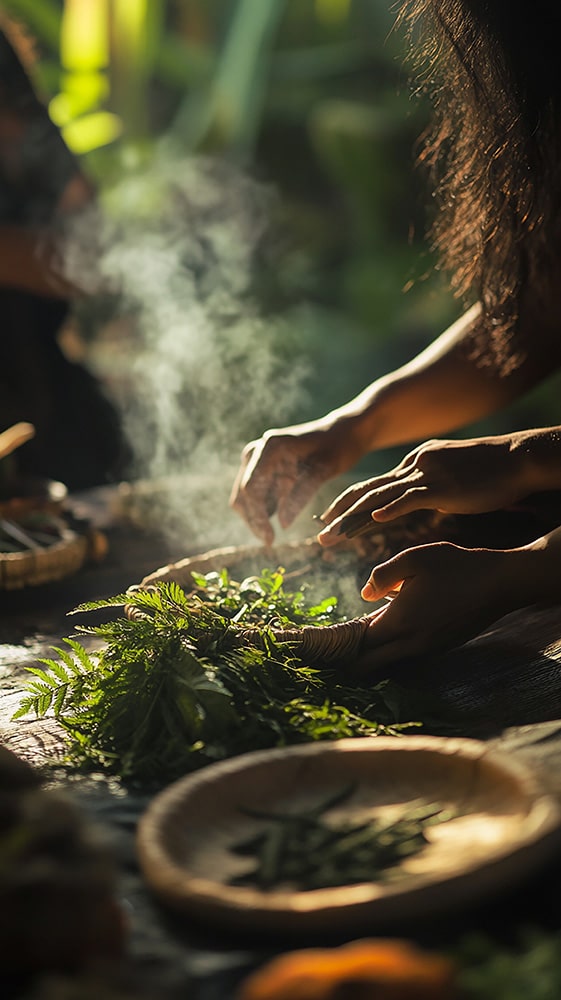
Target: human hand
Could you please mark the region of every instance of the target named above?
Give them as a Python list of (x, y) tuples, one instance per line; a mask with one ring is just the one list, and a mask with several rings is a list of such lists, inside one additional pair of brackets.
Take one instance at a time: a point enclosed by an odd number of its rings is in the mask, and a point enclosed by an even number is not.
[(360, 675), (379, 670), (399, 661), (431, 652), (439, 652), (462, 644), (505, 614), (533, 601), (536, 555), (530, 546), (509, 550), (467, 549), (445, 541), (409, 548), (374, 568), (361, 592), (366, 601), (378, 601), (385, 597), (391, 598), (386, 605), (374, 611), (364, 639), (362, 652), (356, 664), (356, 673)]
[(262, 437), (247, 444), (242, 453), (241, 464), (230, 497), (230, 506), (241, 515), (256, 535), (268, 546), (274, 540), (274, 531), (270, 519), (276, 512), (281, 528), (287, 528), (323, 483), (348, 468), (354, 460), (341, 429), (336, 423), (327, 427), (320, 421), (267, 431)]
[(531, 489), (525, 482), (525, 453), (513, 447), (513, 436), (506, 435), (461, 441), (431, 440), (415, 448), (390, 472), (354, 485), (337, 497), (321, 517), (327, 525), (318, 536), (322, 546), (332, 546), (341, 541), (344, 534), (344, 518), (363, 514), (366, 520), (370, 515), (375, 522), (386, 522), (417, 510), (431, 509), (450, 514), (475, 514), (503, 508), (527, 495)]

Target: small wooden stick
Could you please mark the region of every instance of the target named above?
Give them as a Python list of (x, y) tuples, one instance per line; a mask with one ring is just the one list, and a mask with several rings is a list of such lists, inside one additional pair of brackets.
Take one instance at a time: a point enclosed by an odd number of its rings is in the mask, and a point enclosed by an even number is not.
[(0, 433), (0, 458), (5, 457), (35, 436), (35, 428), (33, 424), (26, 422), (19, 422)]

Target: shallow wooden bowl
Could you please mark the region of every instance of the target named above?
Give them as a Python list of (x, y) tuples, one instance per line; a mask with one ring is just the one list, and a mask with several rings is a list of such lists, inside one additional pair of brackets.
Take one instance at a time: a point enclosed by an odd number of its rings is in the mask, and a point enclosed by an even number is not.
[[(485, 744), (475, 740), (414, 736), (352, 739), (248, 753), (214, 765), (179, 780), (155, 797), (142, 817), (138, 829), (138, 857), (147, 882), (162, 902), (194, 919), (239, 932), (292, 934), (361, 931), (441, 910), (452, 909), (513, 884), (541, 864), (560, 846), (561, 815), (558, 804), (541, 789), (535, 775), (516, 759), (491, 752)], [(231, 884), (231, 880), (249, 864), (230, 850), (232, 845), (263, 828), (242, 809), (291, 811), (327, 797), (350, 784), (354, 786), (353, 796), (337, 810), (347, 818), (381, 817), (394, 818), (415, 806), (436, 803), (453, 812), (453, 818), (428, 828), (429, 844), (418, 854), (403, 861), (395, 878), (337, 888), (297, 891), (289, 886), (269, 891)]]

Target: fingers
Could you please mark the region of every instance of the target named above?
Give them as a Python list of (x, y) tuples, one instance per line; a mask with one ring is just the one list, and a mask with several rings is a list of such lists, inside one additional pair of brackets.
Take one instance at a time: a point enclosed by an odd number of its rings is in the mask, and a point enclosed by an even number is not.
[(271, 519), (276, 513), (282, 529), (288, 528), (305, 505), (311, 498), (325, 477), (325, 468), (312, 456), (305, 462), (301, 457), (294, 441), (266, 435), (261, 439), (249, 443), (243, 451), (241, 465), (230, 496), (230, 506), (238, 512), (257, 536), (268, 545), (275, 539)]
[(438, 542), (411, 548), (374, 568), (362, 591), (363, 598), (374, 601), (389, 596), (399, 587), (399, 592), (386, 605), (382, 612), (371, 616), (356, 666), (356, 673), (377, 671), (397, 662), (462, 644), (511, 607), (508, 599), (496, 599), (497, 586), (504, 578), (504, 556), (492, 550), (477, 550), (465, 549), (447, 542)]
[(383, 491), (384, 487), (395, 486), (396, 478), (401, 480), (413, 471), (410, 467), (398, 467), (386, 474), (354, 484), (336, 497), (322, 515), (322, 519), (330, 525), (337, 519), (355, 510), (367, 509), (371, 495)]
[(418, 510), (429, 509), (437, 509), (439, 501), (435, 496), (431, 494), (431, 489), (427, 486), (417, 486), (403, 490), (403, 484), (401, 484), (401, 493), (394, 498), (393, 494), (398, 492), (397, 488), (387, 492), (385, 497), (380, 496), (372, 498), (379, 503), (382, 499), (383, 504), (372, 510), (372, 517), (374, 521), (379, 522), (391, 521), (398, 517)]
[(247, 484), (248, 474), (248, 468), (251, 468), (250, 464), (258, 446), (258, 441), (253, 441), (246, 445), (241, 454), (240, 466), (237, 473), (230, 495), (230, 505), (237, 510), (241, 504), (243, 492)]
[[(488, 465), (490, 460), (489, 447), (476, 441), (458, 446), (456, 442), (431, 440), (413, 450), (390, 472), (355, 485), (336, 498), (321, 517), (327, 526), (319, 536), (320, 543), (326, 546), (338, 544), (345, 529), (344, 518), (362, 513), (370, 514), (374, 522), (384, 523), (419, 510), (436, 510), (451, 513), (474, 513), (498, 508), (497, 490), (481, 490), (481, 469), (482, 455)], [(493, 451), (491, 458), (491, 472), (496, 458), (500, 459), (501, 452)], [(466, 455), (471, 457), (471, 464), (466, 468)], [(505, 498), (510, 499), (511, 490)]]
[(322, 520), (328, 523), (317, 538), (326, 547), (338, 544), (345, 534), (345, 523), (346, 519), (358, 514), (370, 515), (373, 521), (386, 522), (420, 509), (437, 508), (437, 498), (431, 494), (431, 488), (424, 481), (423, 472), (408, 465), (384, 476), (378, 477), (352, 487), (339, 496), (322, 515)]
[(326, 547), (338, 544), (346, 538), (346, 519), (363, 514), (366, 524), (368, 524), (371, 506), (369, 501), (371, 480), (348, 488), (334, 501), (321, 516), (321, 521), (326, 522), (326, 527), (318, 534), (318, 541)]
[(321, 519), (331, 528), (341, 517), (359, 509), (363, 498), (369, 494), (372, 488), (372, 484), (373, 480), (368, 480), (354, 485), (348, 488), (335, 499), (321, 515)]
[(403, 620), (401, 600), (397, 597), (395, 600), (387, 603), (378, 614), (374, 613), (370, 616), (368, 627), (364, 635), (363, 645), (365, 650), (378, 649), (388, 643), (400, 640), (409, 640), (411, 633), (408, 626)]
[(295, 480), (293, 476), (286, 491), (281, 491), (278, 500), (278, 518), (281, 526), (284, 530), (292, 524), (296, 517), (317, 492), (321, 477), (303, 471)]
[(358, 677), (377, 672), (403, 660), (409, 659), (424, 652), (426, 644), (430, 645), (430, 640), (425, 633), (421, 623), (417, 623), (416, 628), (411, 617), (407, 614), (405, 602), (405, 593), (397, 596), (384, 607), (370, 616), (370, 621), (364, 636), (362, 649), (353, 668), (353, 673)]
[[(333, 522), (333, 524), (327, 526), (318, 534), (317, 538), (321, 545), (328, 547), (334, 546), (343, 542), (346, 538), (350, 538), (359, 533), (359, 530), (352, 531), (347, 528), (347, 520), (352, 521), (355, 510), (353, 507), (351, 512)], [(366, 530), (371, 521), (369, 513), (366, 510), (362, 519), (358, 513), (358, 519), (361, 523), (357, 526), (363, 531)]]
[(35, 426), (30, 423), (22, 421), (13, 425), (7, 429), (0, 433), (0, 458), (6, 456), (14, 451), (29, 440), (35, 436)]
[(274, 539), (274, 532), (270, 519), (276, 508), (276, 500), (272, 494), (267, 477), (254, 475), (262, 450), (259, 442), (250, 442), (243, 451), (241, 464), (231, 492), (229, 502), (232, 509), (236, 510), (252, 530), (256, 536), (262, 540), (266, 546), (271, 545)]
[(369, 625), (364, 637), (362, 649), (352, 667), (352, 675), (358, 679), (377, 673), (389, 666), (413, 656), (422, 650), (422, 643), (419, 645), (419, 637), (405, 631), (400, 621), (401, 615), (395, 613), (396, 607), (391, 602), (369, 614)]

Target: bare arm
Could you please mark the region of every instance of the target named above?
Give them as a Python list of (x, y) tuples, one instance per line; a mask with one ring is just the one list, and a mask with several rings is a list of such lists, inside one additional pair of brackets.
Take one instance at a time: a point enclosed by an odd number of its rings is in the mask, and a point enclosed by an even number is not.
[(329, 416), (353, 422), (361, 455), (373, 450), (438, 436), (477, 421), (502, 408), (541, 381), (561, 360), (557, 331), (542, 320), (529, 315), (521, 325), (521, 341), (531, 345), (527, 356), (509, 375), (503, 375), (491, 366), (485, 366), (473, 356), (472, 348), (480, 321), (480, 308), (475, 305), (414, 359), (395, 371), (379, 379), (353, 400)]
[(266, 543), (271, 543), (274, 534), (270, 519), (276, 511), (281, 527), (287, 527), (324, 482), (349, 470), (368, 452), (385, 447), (409, 443), (444, 434), (482, 418), (500, 409), (535, 385), (561, 363), (561, 340), (552, 310), (546, 315), (528, 310), (521, 331), (521, 342), (531, 345), (522, 363), (507, 376), (479, 363), (473, 358), (473, 345), (480, 323), (480, 309), (476, 306), (467, 312), (432, 344), (406, 365), (378, 379), (351, 401), (316, 420), (290, 427), (272, 429), (246, 446), (231, 496), (231, 504)]

